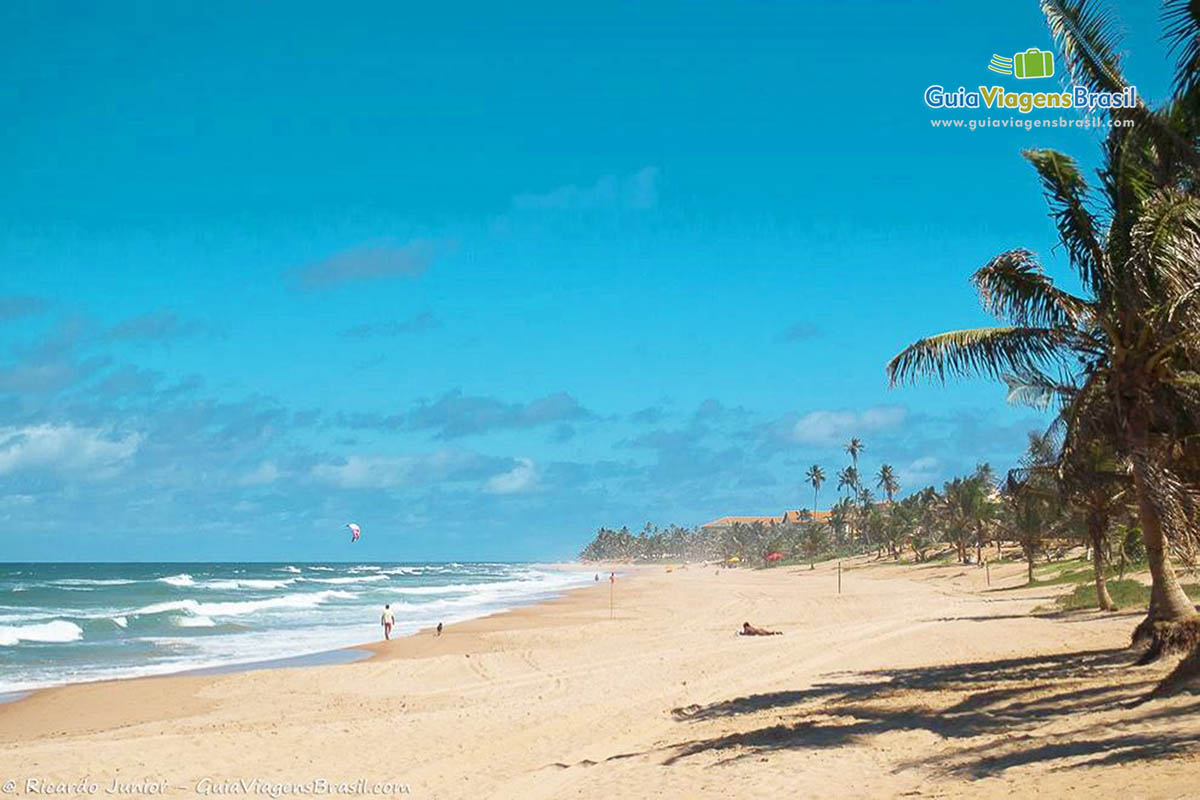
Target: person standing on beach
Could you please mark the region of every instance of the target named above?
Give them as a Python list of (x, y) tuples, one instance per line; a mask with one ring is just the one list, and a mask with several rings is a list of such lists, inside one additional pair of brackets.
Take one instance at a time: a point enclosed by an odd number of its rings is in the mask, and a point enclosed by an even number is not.
[(385, 640), (390, 640), (390, 634), (394, 625), (394, 615), (390, 608), (390, 604), (385, 604), (383, 612), (381, 616), (381, 622), (384, 632)]

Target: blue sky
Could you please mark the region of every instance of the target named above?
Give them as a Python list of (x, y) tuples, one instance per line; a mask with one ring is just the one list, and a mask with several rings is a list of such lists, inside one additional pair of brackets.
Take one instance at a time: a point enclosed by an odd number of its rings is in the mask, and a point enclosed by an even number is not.
[[(982, 460), (1011, 467), (1039, 415), (1005, 405), (1002, 387), (981, 383), (888, 390), (884, 363), (919, 335), (984, 323), (966, 277), (995, 253), (1020, 245), (1039, 252), (1058, 276), (1063, 266), (1024, 147), (1057, 146), (1092, 164), (1100, 133), (1076, 129), (932, 130), (931, 117), (984, 117), (988, 112), (932, 112), (921, 99), (929, 84), (1049, 89), (987, 72), (989, 56), (1051, 45), (1036, 3), (740, 2), (709, 3), (177, 4), (7, 3), (0, 11), (0, 107), (4, 120), (0, 222), (0, 559), (541, 559), (573, 556), (599, 525), (695, 524), (725, 513), (770, 513), (812, 503), (802, 473), (815, 461), (832, 474), (847, 461), (840, 445), (854, 434), (865, 440), (864, 471), (893, 463), (906, 491), (938, 483)], [(1154, 4), (1121, 3), (1127, 71), (1145, 98), (1162, 98), (1169, 78)], [(348, 550), (347, 521), (361, 523), (365, 538)]]

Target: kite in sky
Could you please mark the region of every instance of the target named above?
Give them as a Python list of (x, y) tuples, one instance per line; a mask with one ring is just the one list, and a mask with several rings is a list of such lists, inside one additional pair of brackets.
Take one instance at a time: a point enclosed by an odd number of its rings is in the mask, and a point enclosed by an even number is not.
[(354, 523), (348, 523), (347, 526), (350, 530), (352, 534), (352, 543), (358, 541), (360, 537), (361, 533), (360, 526)]

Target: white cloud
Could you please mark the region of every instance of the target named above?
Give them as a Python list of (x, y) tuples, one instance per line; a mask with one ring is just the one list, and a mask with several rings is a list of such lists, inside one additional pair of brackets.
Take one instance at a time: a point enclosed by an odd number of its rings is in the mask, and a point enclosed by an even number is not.
[(795, 440), (803, 444), (822, 446), (840, 444), (848, 438), (894, 428), (902, 424), (907, 418), (907, 409), (896, 406), (878, 406), (860, 412), (845, 410), (821, 410), (810, 412), (799, 419), (793, 427), (792, 433)]
[(511, 462), (505, 459), (492, 459), (470, 451), (444, 447), (434, 452), (393, 456), (353, 455), (347, 457), (340, 463), (319, 464), (313, 468), (312, 475), (317, 480), (350, 489), (382, 489), (444, 481), (474, 481), (496, 472), (501, 466)]
[(915, 490), (932, 483), (939, 474), (941, 467), (941, 462), (937, 457), (927, 456), (915, 460), (898, 470), (898, 478), (903, 486)]
[(311, 470), (315, 479), (346, 488), (387, 488), (401, 485), (408, 482), (414, 466), (414, 459), (407, 457), (384, 457), (351, 455), (341, 464), (319, 464)]
[(24, 470), (45, 469), (63, 472), (88, 472), (97, 477), (105, 477), (118, 469), (137, 452), (142, 436), (133, 432), (117, 439), (110, 431), (94, 428), (79, 427), (69, 424), (55, 426), (47, 424), (22, 428), (0, 427), (0, 475)]
[(605, 175), (589, 186), (565, 185), (544, 193), (524, 193), (515, 196), (512, 201), (513, 207), (519, 210), (595, 210), (599, 209), (644, 211), (655, 207), (658, 201), (658, 167), (648, 166), (632, 174), (625, 176)]
[(243, 476), (239, 482), (244, 486), (264, 485), (273, 483), (281, 477), (282, 473), (273, 462), (263, 462), (256, 468)]
[(485, 491), (492, 494), (511, 494), (525, 491), (533, 486), (537, 477), (533, 462), (526, 458), (519, 458), (516, 466), (508, 471), (492, 477), (485, 482), (484, 487)]

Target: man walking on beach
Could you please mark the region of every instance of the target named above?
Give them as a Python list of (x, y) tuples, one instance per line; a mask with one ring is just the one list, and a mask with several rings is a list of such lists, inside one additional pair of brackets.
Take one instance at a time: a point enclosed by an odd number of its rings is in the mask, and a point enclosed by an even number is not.
[(385, 604), (383, 612), (381, 616), (381, 622), (384, 632), (385, 640), (390, 640), (390, 634), (394, 625), (394, 615), (390, 608), (390, 604)]

